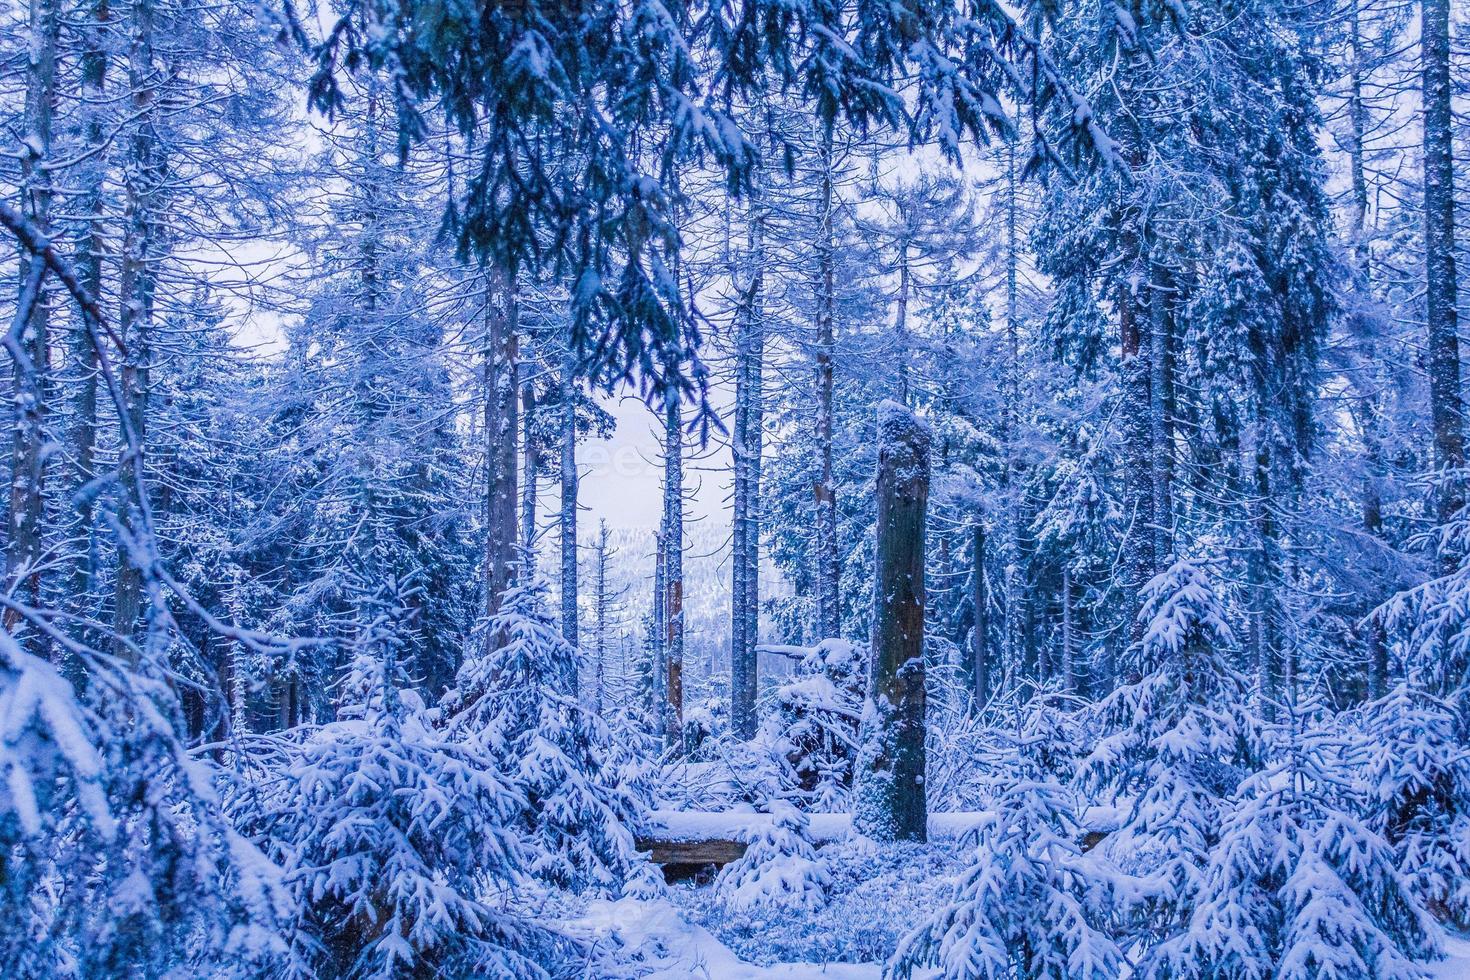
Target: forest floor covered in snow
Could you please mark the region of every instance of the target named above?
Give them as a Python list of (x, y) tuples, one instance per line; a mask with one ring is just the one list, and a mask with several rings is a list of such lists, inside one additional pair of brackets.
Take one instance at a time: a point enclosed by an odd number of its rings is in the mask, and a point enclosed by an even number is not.
[[(933, 907), (921, 902), (926, 890), (946, 892), (953, 871), (953, 854), (937, 861), (948, 873), (923, 885), (923, 874), (936, 870), (935, 862), (921, 861), (921, 872), (900, 885), (888, 872), (874, 875), (869, 886), (837, 900), (839, 916), (822, 914), (816, 920), (767, 923), (757, 930), (748, 925), (715, 921), (710, 917), (709, 885), (686, 884), (673, 887), (669, 899), (594, 901), (572, 925), (573, 930), (620, 949), (633, 977), (656, 980), (880, 980), (885, 954), (877, 949), (887, 934), (899, 932)], [(1428, 965), (1427, 980), (1470, 980), (1470, 936), (1449, 935), (1445, 943), (1445, 960)], [(866, 948), (875, 955), (863, 960), (847, 958)], [(921, 970), (914, 975), (921, 978), (931, 975)], [(880, 907), (871, 903), (886, 898)]]
[[(949, 899), (955, 877), (965, 869), (973, 846), (971, 833), (984, 814), (967, 812), (931, 815), (929, 843), (879, 845), (853, 832), (849, 814), (812, 814), (809, 831), (831, 880), (826, 905), (809, 911), (730, 912), (708, 873), (671, 883), (664, 897), (592, 901), (567, 925), (627, 966), (627, 976), (660, 980), (808, 980), (880, 980), (884, 964), (903, 936)], [(736, 840), (771, 821), (771, 814), (698, 811), (657, 811), (649, 816), (650, 833), (659, 841)], [(1470, 936), (1447, 935), (1444, 960), (1427, 966), (1426, 980), (1470, 980)], [(1089, 823), (1106, 823), (1110, 814), (1096, 812)]]

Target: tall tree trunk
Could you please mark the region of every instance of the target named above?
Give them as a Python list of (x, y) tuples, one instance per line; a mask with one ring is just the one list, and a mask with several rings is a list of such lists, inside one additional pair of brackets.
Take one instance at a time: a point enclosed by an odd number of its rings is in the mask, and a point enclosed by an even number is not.
[[(146, 442), (156, 266), (161, 252), (158, 218), (162, 205), (164, 163), (154, 126), (160, 79), (154, 63), (154, 13), (151, 0), (137, 0), (133, 5), (128, 61), (133, 121), (129, 144), (129, 163), (124, 169), (125, 227), (119, 278), (120, 313), (118, 323), (127, 351), (120, 374), (130, 421), (141, 451)], [(119, 554), (114, 623), (120, 655), (126, 650), (125, 640), (133, 635), (143, 604), (142, 571), (125, 546)], [(148, 489), (141, 484), (141, 460), (125, 459), (121, 468), (124, 513), (119, 515), (126, 536), (133, 536), (142, 517), (136, 511)]]
[(1172, 383), (1170, 376), (1170, 326), (1164, 287), (1156, 286), (1150, 288), (1149, 301), (1150, 324), (1149, 337), (1149, 418), (1153, 503), (1155, 568), (1161, 569), (1167, 566), (1173, 547), (1172, 482), (1173, 476), (1173, 439), (1171, 419), (1167, 399)]
[[(44, 277), (34, 277), (31, 263), (21, 262), (20, 302), (30, 307), (19, 341), (26, 358), (13, 358), (13, 390), (17, 405), (14, 427), (6, 564), (7, 585), (21, 599), (37, 605), (41, 595), (40, 564), (44, 543), (44, 492), (46, 452), (46, 396), (49, 385), (50, 312)], [(58, 19), (55, 0), (29, 0), (30, 57), (26, 73), (21, 170), (21, 211), (43, 236), (51, 233), (50, 215), (53, 192), (46, 165), (50, 163), (56, 94)], [(14, 629), (18, 616), (8, 609), (3, 619), (7, 629)]]
[(972, 530), (972, 602), (974, 610), (974, 619), (971, 637), (971, 690), (976, 710), (984, 707), (990, 700), (990, 671), (988, 635), (989, 627), (987, 586), (985, 560), (986, 554), (986, 537), (983, 523), (977, 519)]
[[(96, 0), (92, 8), (92, 20), (84, 27), (84, 48), (81, 58), (81, 100), (87, 114), (84, 129), (85, 151), (91, 156), (83, 166), (83, 191), (80, 202), (85, 224), (79, 236), (77, 267), (79, 281), (88, 294), (101, 300), (104, 280), (103, 265), (106, 246), (102, 221), (106, 169), (102, 157), (109, 137), (102, 113), (109, 59), (105, 40), (110, 13), (109, 0)], [(75, 487), (79, 492), (95, 478), (98, 416), (98, 360), (85, 319), (79, 317), (70, 335), (70, 354), (76, 376), (72, 407), (72, 445), (76, 466)], [(99, 562), (94, 502), (90, 494), (78, 494), (69, 592), (72, 609), (89, 618), (96, 613), (93, 605)]]
[(560, 583), (562, 632), (568, 643), (575, 647), (579, 646), (578, 609), (578, 531), (579, 479), (576, 456), (576, 357), (569, 349), (564, 355), (561, 369), (562, 405), (560, 549), (561, 557)]
[(1077, 693), (1082, 691), (1076, 635), (1077, 633), (1075, 591), (1072, 569), (1064, 562), (1062, 566), (1061, 600), (1062, 610), (1062, 641), (1060, 647), (1060, 667), (1058, 672), (1062, 680), (1064, 689)]
[(1247, 559), (1247, 575), (1249, 592), (1250, 640), (1263, 716), (1270, 720), (1275, 718), (1275, 707), (1280, 698), (1282, 674), (1275, 608), (1279, 569), (1274, 515), (1271, 505), (1273, 491), (1271, 450), (1262, 433), (1262, 423), (1258, 420), (1254, 428), (1253, 445), (1248, 448), (1247, 464), (1251, 473), (1249, 514), (1254, 541)]
[(759, 584), (760, 489), (763, 428), (763, 378), (764, 326), (763, 322), (764, 206), (757, 193), (753, 193), (749, 211), (747, 262), (736, 315), (736, 403), (732, 449), (734, 468), (732, 547), (732, 623), (731, 652), (732, 682), (732, 727), (738, 738), (753, 739), (756, 730), (757, 656), (760, 591)]
[(1142, 354), (1142, 335), (1137, 296), (1126, 284), (1119, 292), (1117, 302), (1124, 383), (1121, 416), (1126, 471), (1124, 493), (1126, 536), (1123, 547), (1123, 584), (1130, 630), (1130, 642), (1137, 643), (1143, 638), (1145, 626), (1140, 617), (1143, 588), (1156, 572), (1152, 436), (1150, 424), (1151, 388), (1150, 358)]
[(859, 755), (855, 763), (854, 827), (875, 840), (926, 840), (927, 812), (925, 789), (926, 681), (924, 661), (926, 512), (930, 473), (930, 435), (927, 427), (902, 405), (888, 401), (879, 406), (879, 450), (872, 656)]
[(899, 244), (898, 255), (898, 265), (899, 283), (895, 324), (897, 371), (897, 388), (899, 400), (906, 405), (911, 404), (910, 380), (911, 343), (908, 325), (908, 311), (910, 300), (912, 274), (909, 253), (909, 244), (906, 239)]
[(593, 644), (594, 664), (593, 709), (599, 717), (603, 715), (606, 693), (606, 659), (612, 600), (607, 577), (607, 565), (609, 558), (609, 533), (605, 520), (599, 522), (598, 534), (594, 546), (593, 580), (594, 596), (594, 640)]
[[(497, 615), (503, 594), (514, 581), (519, 537), (517, 514), (517, 453), (519, 385), (518, 316), (515, 278), (502, 268), (490, 268), (486, 273), (485, 428), (487, 473), (485, 558), (483, 568), (487, 616)], [(494, 648), (504, 638), (487, 634), (487, 642)]]
[[(1452, 142), (1453, 113), (1450, 74), (1450, 0), (1423, 0), (1421, 36), (1423, 119), (1424, 210), (1426, 266), (1426, 308), (1428, 335), (1431, 409), (1436, 467), (1445, 482), (1438, 495), (1438, 520), (1446, 524), (1464, 503), (1463, 468), (1465, 464), (1458, 337)], [(1441, 555), (1446, 571), (1453, 570), (1457, 555)]]
[(666, 718), (668, 698), (666, 647), (667, 637), (667, 568), (666, 547), (667, 519), (666, 514), (661, 518), (656, 537), (655, 561), (650, 630), (649, 655), (652, 661), (651, 670), (653, 702), (650, 706), (650, 714), (662, 733), (669, 727)]
[(682, 744), (683, 717), (683, 664), (684, 642), (683, 589), (683, 515), (682, 414), (678, 393), (671, 389), (666, 393), (664, 453), (665, 467), (664, 496), (664, 601), (665, 628), (664, 651), (666, 671), (665, 739), (670, 748)]
[[(1369, 123), (1363, 89), (1366, 73), (1359, 0), (1351, 0), (1349, 7), (1349, 64), (1348, 135), (1344, 143), (1348, 155), (1351, 193), (1350, 234), (1354, 269), (1358, 287), (1367, 301), (1373, 296), (1373, 273), (1368, 229), (1369, 197), (1366, 176), (1366, 141)], [(1383, 541), (1381, 483), (1385, 470), (1383, 447), (1381, 399), (1377, 374), (1380, 359), (1371, 329), (1364, 330), (1359, 342), (1362, 352), (1359, 370), (1371, 375), (1357, 395), (1361, 406), (1357, 413), (1363, 444), (1364, 474), (1360, 497), (1360, 509), (1364, 531), (1375, 539)], [(1388, 686), (1388, 647), (1382, 618), (1372, 615), (1363, 623), (1368, 695), (1374, 699), (1386, 695)], [(1366, 598), (1368, 609), (1378, 606), (1382, 594)]]
[(539, 489), (539, 466), (540, 460), (535, 437), (537, 398), (533, 383), (528, 380), (522, 384), (522, 448), (521, 462), (523, 467), (521, 489), (520, 513), (522, 560), (527, 564), (521, 573), (527, 581), (534, 575), (536, 562), (534, 552), (537, 536), (537, 497)]
[(824, 126), (820, 146), (820, 198), (818, 204), (817, 281), (816, 328), (815, 333), (817, 478), (814, 484), (816, 555), (817, 631), (819, 638), (837, 637), (840, 633), (839, 566), (837, 534), (837, 507), (833, 455), (834, 422), (833, 414), (835, 342), (836, 268), (834, 150), (831, 128)]

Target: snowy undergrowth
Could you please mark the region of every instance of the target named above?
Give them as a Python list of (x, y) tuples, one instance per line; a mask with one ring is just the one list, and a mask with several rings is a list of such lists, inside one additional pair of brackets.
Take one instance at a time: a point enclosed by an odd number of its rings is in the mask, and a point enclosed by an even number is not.
[(816, 853), (830, 877), (827, 903), (815, 912), (796, 912), (778, 907), (730, 909), (719, 890), (711, 885), (685, 884), (670, 889), (670, 898), (690, 922), (707, 930), (743, 960), (760, 965), (779, 963), (883, 963), (895, 949), (900, 938), (948, 898), (955, 876), (963, 869), (970, 850), (951, 838), (922, 844), (899, 843), (878, 847), (863, 837), (852, 837), (823, 846)]

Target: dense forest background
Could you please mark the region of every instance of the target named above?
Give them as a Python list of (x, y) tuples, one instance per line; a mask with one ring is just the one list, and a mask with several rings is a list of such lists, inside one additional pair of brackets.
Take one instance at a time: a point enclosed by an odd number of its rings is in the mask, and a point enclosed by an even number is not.
[[(659, 902), (672, 890), (639, 850), (670, 810), (760, 816), (717, 826), (745, 855), (674, 903), (747, 955), (762, 932), (792, 960), (861, 917), (872, 929), (811, 956), (949, 976), (1415, 977), (1470, 920), (1470, 543), (1460, 341), (1470, 257), (1470, 39), (1466, 10), (1448, 0), (923, 0), (702, 5), (366, 0), (311, 6), (214, 0), (23, 0), (0, 12), (0, 179), (7, 450), (0, 677), (0, 930), (19, 976), (624, 976), (654, 969), (633, 940), (588, 939), (588, 901)], [(916, 629), (895, 626), (895, 580), (902, 501), (917, 502)], [(657, 521), (635, 520), (609, 446), (657, 477)], [(847, 814), (881, 852), (822, 847), (816, 815)], [(965, 842), (906, 852), (939, 814), (967, 815)], [(885, 882), (876, 908), (831, 905), (857, 880)], [(917, 764), (918, 823), (904, 830), (913, 792), (882, 781)]]

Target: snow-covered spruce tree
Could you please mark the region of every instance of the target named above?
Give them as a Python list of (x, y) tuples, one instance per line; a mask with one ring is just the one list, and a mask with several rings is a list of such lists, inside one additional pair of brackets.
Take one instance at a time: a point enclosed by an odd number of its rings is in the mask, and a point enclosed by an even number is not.
[(846, 640), (825, 639), (806, 653), (793, 675), (778, 685), (758, 738), (787, 760), (798, 786), (814, 812), (844, 812), (849, 808), (853, 777), (852, 764), (856, 752), (867, 673), (867, 650)]
[(523, 803), (519, 787), (504, 778), (473, 748), (447, 738), (435, 729), (416, 691), (405, 689), (393, 620), (404, 613), (402, 600), (386, 591), (373, 604), (377, 613), (366, 619), (341, 689), (338, 721), (302, 732), (299, 744), (287, 743), (286, 762), (259, 796), (243, 798), (239, 821), (263, 838), (269, 852), (283, 865), (298, 906), (294, 943), (315, 977), (384, 978), (435, 976), (539, 977), (558, 954), (557, 938), (505, 909), (504, 901), (520, 881), (529, 858), (512, 824)]
[(1246, 779), (1224, 821), (1201, 881), (1188, 929), (1150, 951), (1138, 966), (1138, 976), (1167, 980), (1233, 980), (1244, 977), (1295, 980), (1323, 977), (1419, 978), (1425, 974), (1416, 961), (1438, 955), (1440, 930), (1395, 865), (1394, 849), (1370, 825), (1355, 815), (1351, 773), (1369, 765), (1382, 748), (1349, 742), (1323, 728), (1302, 730), (1300, 713), (1293, 712), (1290, 728), (1273, 740), (1283, 747), (1278, 761)]
[(1182, 559), (1149, 582), (1144, 594), (1142, 639), (1129, 650), (1130, 668), (1140, 679), (1118, 688), (1092, 709), (1103, 736), (1079, 768), (1081, 785), (1129, 808), (1122, 826), (1099, 847), (1125, 871), (1139, 875), (1128, 931), (1146, 949), (1187, 929), (1198, 892), (1202, 870), (1216, 841), (1223, 812), (1261, 744), (1259, 726), (1247, 710), (1248, 681), (1228, 665), (1223, 654), (1234, 642), (1215, 583), (1203, 564)]
[(618, 782), (609, 732), (605, 724), (570, 694), (570, 676), (579, 653), (566, 642), (546, 606), (547, 583), (537, 578), (508, 590), (487, 626), (493, 640), (465, 662), (444, 704), (446, 735), (494, 765), (503, 780), (516, 789), (519, 800), (511, 822), (531, 847), (531, 872), (550, 885), (575, 891), (592, 890), (615, 894), (627, 887), (643, 888), (651, 883), (652, 868), (636, 850), (630, 827), (637, 817), (637, 806), (629, 789)]
[(1463, 510), (1438, 531), (1437, 553), (1441, 556), (1461, 556), (1455, 569), (1396, 596), (1377, 613), (1391, 637), (1402, 638), (1409, 679), (1386, 697), (1362, 707), (1364, 734), (1399, 750), (1380, 759), (1368, 790), (1375, 799), (1377, 825), (1399, 851), (1403, 866), (1426, 902), (1463, 924), (1470, 923), (1470, 887), (1465, 884), (1464, 870), (1470, 867), (1470, 617), (1465, 613), (1470, 595), (1470, 514)]
[(1107, 931), (1109, 902), (1107, 868), (1093, 856), (1084, 856), (1078, 842), (1083, 837), (1073, 795), (1053, 777), (1057, 724), (1047, 716), (1057, 710), (1037, 700), (1024, 710), (1018, 735), (1016, 770), (978, 828), (974, 861), (957, 882), (950, 902), (903, 939), (884, 970), (887, 977), (906, 980), (923, 967), (937, 967), (944, 980), (1024, 980), (1043, 977), (1101, 980), (1118, 976), (1125, 957)]
[(831, 879), (826, 867), (818, 858), (810, 836), (809, 818), (788, 801), (776, 799), (765, 804), (772, 820), (750, 825), (741, 831), (746, 848), (743, 856), (722, 868), (713, 885), (728, 913), (753, 915), (814, 912), (824, 906)]
[(8, 912), (0, 918), (0, 940), (8, 976), (106, 978), (130, 975), (271, 976), (291, 963), (281, 929), (288, 917), (289, 899), (276, 868), (222, 818), (206, 765), (190, 757), (175, 734), (176, 700), (165, 681), (101, 657), (88, 657), (88, 707), (79, 702), (73, 688), (52, 666), (20, 650), (8, 632), (0, 629), (0, 898)]
[(1470, 751), (1456, 738), (1461, 721), (1449, 703), (1405, 682), (1398, 685), (1386, 697), (1362, 706), (1356, 713), (1363, 765), (1356, 768), (1367, 803), (1369, 823), (1394, 849), (1399, 870), (1405, 875), (1420, 900), (1438, 914), (1462, 926), (1470, 924)]

